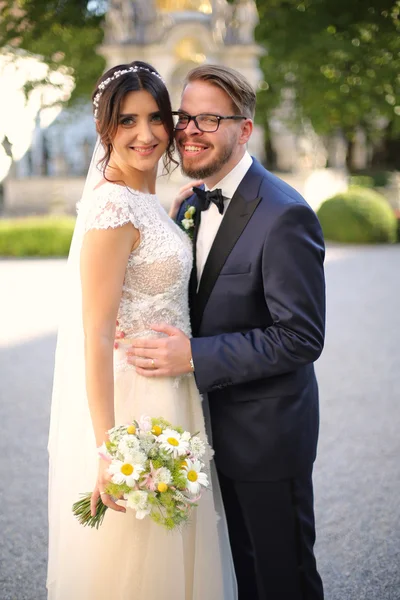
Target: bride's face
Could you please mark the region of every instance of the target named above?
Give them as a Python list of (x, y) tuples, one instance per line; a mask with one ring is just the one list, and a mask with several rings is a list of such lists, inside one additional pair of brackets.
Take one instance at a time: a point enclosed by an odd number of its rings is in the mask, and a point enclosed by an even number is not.
[(122, 169), (133, 168), (143, 172), (154, 170), (168, 146), (169, 137), (163, 123), (157, 103), (150, 93), (144, 90), (128, 92), (122, 101), (118, 124), (118, 128), (112, 143), (112, 161)]

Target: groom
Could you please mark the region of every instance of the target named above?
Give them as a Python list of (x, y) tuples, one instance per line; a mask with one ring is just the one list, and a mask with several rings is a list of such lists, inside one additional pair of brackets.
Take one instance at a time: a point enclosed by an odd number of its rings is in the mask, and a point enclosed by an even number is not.
[(154, 329), (169, 334), (161, 339), (136, 340), (130, 357), (140, 374), (151, 377), (177, 375), (193, 370), (200, 393), (208, 394), (212, 427), (212, 440), (227, 519), (239, 590), (239, 600), (323, 600), (323, 590), (313, 551), (315, 536), (312, 477), (318, 434), (318, 390), (313, 364), (323, 349), (325, 316), (324, 243), (319, 223), (313, 211), (296, 191), (264, 169), (245, 149), (254, 125), (255, 95), (250, 85), (238, 72), (221, 66), (203, 65), (190, 72), (186, 80), (176, 123), (176, 141), (184, 173), (192, 179), (204, 179), (206, 191), (195, 188), (196, 193), (184, 202), (177, 218), (180, 224), (188, 208), (195, 207), (192, 230), (195, 261), (190, 282), (190, 298), (193, 338), (189, 339), (179, 330), (163, 324), (154, 325)]

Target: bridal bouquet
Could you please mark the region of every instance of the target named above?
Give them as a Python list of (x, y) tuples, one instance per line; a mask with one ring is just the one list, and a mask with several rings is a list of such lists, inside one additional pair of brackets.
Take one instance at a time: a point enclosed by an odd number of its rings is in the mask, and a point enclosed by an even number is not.
[[(108, 431), (109, 440), (99, 448), (99, 455), (109, 462), (108, 472), (112, 477), (105, 491), (113, 497), (126, 500), (127, 506), (136, 511), (136, 519), (142, 519), (149, 516), (152, 520), (170, 530), (188, 521), (191, 511), (208, 485), (208, 478), (201, 460), (206, 451), (206, 445), (199, 437), (171, 424), (162, 418), (151, 418), (143, 415), (138, 421), (133, 421), (130, 425), (116, 426)], [(95, 517), (90, 515), (90, 507), (91, 493), (87, 493), (73, 505), (73, 512), (82, 525), (99, 528), (102, 522), (107, 508), (99, 498)]]

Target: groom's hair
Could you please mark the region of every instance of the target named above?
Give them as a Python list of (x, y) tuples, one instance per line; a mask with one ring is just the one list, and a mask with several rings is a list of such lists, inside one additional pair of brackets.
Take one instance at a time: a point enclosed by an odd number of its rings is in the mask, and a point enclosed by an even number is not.
[(220, 88), (230, 97), (235, 113), (242, 115), (250, 119), (254, 118), (256, 99), (256, 95), (254, 90), (246, 78), (239, 72), (231, 68), (220, 65), (208, 64), (204, 64), (191, 70), (187, 75), (184, 82), (184, 89), (190, 83), (196, 81), (205, 81)]

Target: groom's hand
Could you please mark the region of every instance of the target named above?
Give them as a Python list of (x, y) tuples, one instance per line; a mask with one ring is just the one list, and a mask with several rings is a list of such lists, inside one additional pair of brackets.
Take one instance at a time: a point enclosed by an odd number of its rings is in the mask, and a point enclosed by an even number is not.
[(127, 351), (127, 359), (129, 363), (135, 365), (137, 373), (146, 377), (175, 376), (181, 375), (192, 371), (191, 362), (192, 355), (191, 350), (190, 339), (179, 329), (166, 324), (152, 325), (151, 329), (158, 332), (164, 333), (169, 337), (157, 338), (139, 338), (133, 341), (131, 346)]
[(193, 195), (193, 187), (198, 187), (204, 183), (203, 180), (199, 180), (195, 181), (191, 181), (180, 188), (177, 196), (172, 203), (169, 212), (169, 217), (175, 221), (180, 208), (183, 202), (188, 198)]

